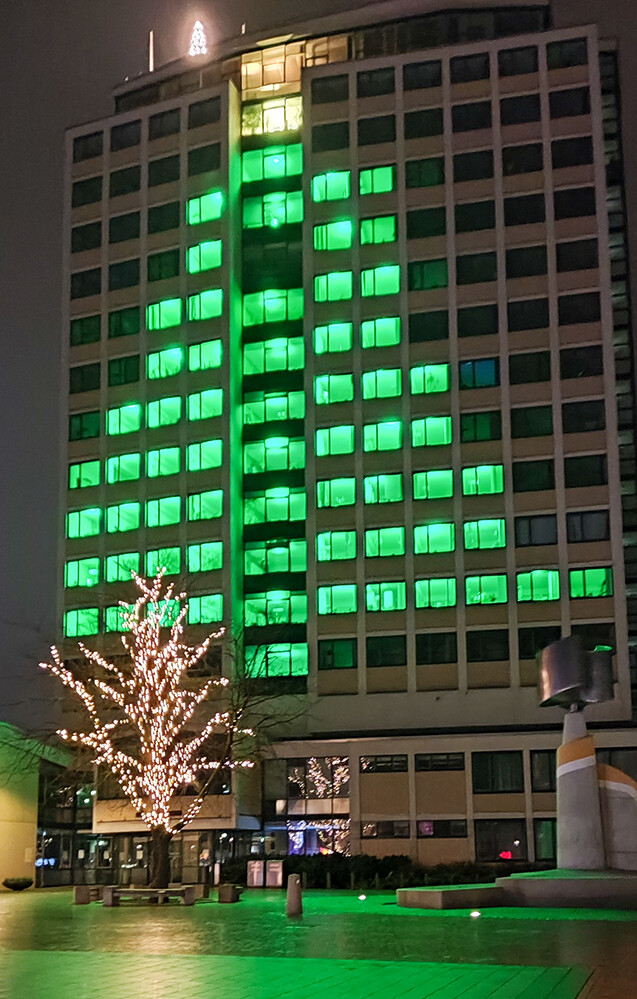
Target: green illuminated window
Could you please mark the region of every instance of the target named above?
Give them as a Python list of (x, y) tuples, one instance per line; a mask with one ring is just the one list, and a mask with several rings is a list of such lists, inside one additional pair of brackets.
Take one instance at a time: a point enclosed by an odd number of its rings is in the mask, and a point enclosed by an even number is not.
[(421, 419), (411, 420), (411, 442), (413, 447), (428, 446), (439, 446), (451, 444), (452, 438), (452, 424), (450, 416), (432, 416)]
[(172, 347), (148, 355), (146, 361), (147, 377), (150, 379), (158, 379), (172, 376), (178, 374), (182, 369), (184, 365), (184, 349), (181, 347)]
[(393, 368), (389, 369), (381, 369), (362, 373), (362, 389), (363, 399), (390, 398), (400, 396), (402, 392), (402, 373), (400, 368)]
[(357, 613), (357, 593), (356, 584), (338, 584), (329, 586), (318, 586), (317, 591), (317, 609), (319, 615)]
[(299, 390), (286, 393), (267, 392), (254, 392), (245, 394), (243, 408), (244, 424), (259, 424), (272, 421), (295, 419), (302, 419), (305, 415), (305, 393)]
[(353, 453), (354, 449), (354, 442), (355, 438), (353, 425), (342, 425), (326, 428), (321, 428), (316, 430), (315, 435), (315, 452), (318, 457), (329, 455), (346, 454)]
[(368, 451), (399, 450), (402, 446), (403, 430), (402, 421), (387, 421), (373, 424), (365, 424), (363, 428), (363, 447), (364, 451)]
[(395, 169), (394, 165), (388, 165), (359, 170), (359, 194), (364, 195), (386, 193), (392, 191), (395, 186)]
[(188, 320), (193, 321), (205, 320), (221, 316), (223, 309), (223, 289), (209, 289), (196, 294), (189, 296), (187, 301), (188, 311)]
[(506, 546), (506, 538), (505, 521), (501, 518), (483, 519), (464, 523), (464, 544), (466, 550), (502, 548)]
[(431, 394), (449, 391), (450, 385), (450, 365), (446, 363), (439, 363), (415, 366), (410, 369), (410, 386), (412, 394)]
[(182, 320), (182, 316), (183, 304), (181, 298), (173, 298), (151, 304), (146, 307), (146, 326), (149, 331), (160, 330), (176, 326), (180, 324)]
[(316, 537), (317, 561), (346, 560), (356, 558), (356, 532), (352, 530), (319, 532)]
[(569, 579), (570, 595), (572, 599), (608, 597), (613, 595), (613, 571), (611, 567), (595, 567), (583, 569), (569, 570)]
[(203, 195), (189, 199), (186, 203), (186, 217), (188, 224), (195, 225), (214, 220), (219, 219), (223, 213), (225, 200), (222, 190), (213, 190)]
[(351, 190), (350, 185), (350, 171), (334, 171), (317, 175), (312, 178), (312, 185), (311, 192), (313, 201), (317, 202), (346, 199), (350, 197)]
[(462, 490), (464, 495), (486, 495), (504, 492), (503, 467), (500, 463), (495, 465), (483, 465), (464, 468), (462, 472)]
[(314, 300), (318, 302), (347, 300), (352, 298), (353, 290), (353, 276), (351, 271), (339, 271), (320, 275), (314, 276)]
[(246, 660), (249, 665), (249, 674), (253, 676), (274, 678), (279, 677), (308, 675), (308, 646), (304, 643), (282, 643), (246, 647)]
[(220, 540), (189, 545), (186, 549), (186, 558), (189, 572), (200, 572), (217, 570), (223, 568), (223, 544)]
[(175, 599), (169, 600), (161, 600), (156, 603), (151, 602), (150, 606), (159, 613), (159, 622), (161, 627), (169, 627), (177, 618), (180, 611), (180, 606), (179, 601)]
[(381, 318), (363, 321), (361, 324), (361, 343), (363, 348), (392, 346), (400, 343), (401, 335), (400, 317), (385, 317)]
[(188, 471), (201, 471), (222, 466), (223, 442), (221, 439), (212, 439), (187, 445), (186, 454), (186, 462)]
[(415, 581), (415, 605), (417, 609), (451, 607), (455, 606), (457, 601), (456, 584), (455, 578), (429, 578)]
[(141, 426), (142, 414), (142, 406), (138, 403), (132, 403), (117, 407), (107, 410), (106, 418), (107, 432), (108, 435), (117, 435), (131, 433), (139, 430)]
[(187, 271), (192, 274), (216, 268), (222, 265), (222, 239), (215, 239), (201, 242), (188, 248), (186, 252), (186, 259)]
[(176, 424), (181, 419), (182, 407), (182, 399), (178, 396), (174, 396), (150, 401), (146, 406), (146, 415), (147, 427), (154, 428)]
[(146, 552), (146, 575), (154, 578), (161, 568), (165, 568), (167, 576), (177, 574), (181, 571), (181, 551), (179, 547), (166, 547)]
[(505, 574), (489, 574), (491, 575), (468, 576), (465, 580), (465, 596), (467, 605), (507, 603), (507, 579)]
[(354, 226), (351, 220), (345, 219), (314, 226), (313, 231), (314, 250), (318, 251), (323, 251), (349, 249), (352, 246)]
[(387, 557), (405, 555), (405, 528), (400, 526), (365, 530), (365, 557)]
[(371, 583), (365, 585), (366, 611), (371, 612), (387, 612), (403, 610), (406, 608), (406, 584), (403, 580)]
[(362, 220), (360, 224), (360, 239), (361, 245), (380, 244), (394, 242), (397, 238), (397, 219), (395, 215), (387, 215)]
[(242, 179), (244, 183), (248, 183), (268, 179), (276, 179), (288, 176), (300, 176), (303, 168), (303, 152), (301, 142), (287, 145), (270, 146), (263, 149), (245, 151), (242, 156)]
[(398, 473), (382, 474), (366, 476), (363, 481), (364, 502), (367, 504), (374, 504), (394, 502), (399, 502), (403, 500), (403, 483), (402, 474)]
[(390, 295), (400, 292), (400, 265), (382, 265), (373, 268), (362, 270), (360, 275), (361, 283), (361, 295), (364, 297)]
[(317, 509), (350, 505), (355, 504), (356, 492), (355, 477), (340, 477), (335, 479), (320, 480), (316, 482)]
[(243, 228), (251, 228), (269, 227), (274, 229), (287, 224), (299, 223), (303, 221), (303, 195), (301, 190), (296, 191), (287, 191), (271, 192), (257, 197), (245, 198), (243, 202)]
[(221, 340), (213, 340), (191, 345), (188, 349), (188, 367), (190, 371), (206, 370), (221, 367), (223, 358), (223, 348)]
[(200, 624), (218, 622), (223, 620), (223, 596), (220, 592), (216, 594), (209, 594), (200, 596), (190, 597), (187, 616), (189, 624)]
[(91, 587), (99, 583), (100, 575), (100, 559), (96, 557), (90, 557), (77, 560), (68, 561), (65, 566), (64, 575), (64, 584), (66, 588), (79, 587)]
[(305, 467), (305, 442), (303, 438), (273, 437), (260, 441), (249, 442), (244, 445), (244, 473), (249, 474), (255, 474), (267, 471), (275, 471), (293, 469), (301, 469)]
[(120, 504), (114, 505), (106, 508), (106, 532), (111, 533), (122, 532), (139, 529), (140, 523), (140, 502), (125, 502)]
[(249, 294), (243, 296), (243, 325), (248, 326), (296, 320), (302, 318), (304, 309), (303, 288), (291, 288), (289, 289), (270, 289)]
[(131, 481), (139, 479), (141, 472), (141, 455), (137, 453), (122, 454), (124, 455), (112, 456), (106, 460), (106, 480), (108, 484), (112, 484), (123, 481)]
[(211, 418), (216, 416), (220, 416), (223, 410), (223, 389), (217, 388), (215, 389), (208, 389), (201, 392), (190, 394), (187, 398), (187, 416), (188, 420), (193, 421)]
[(209, 490), (198, 493), (189, 494), (187, 504), (187, 516), (189, 521), (213, 519), (221, 517), (223, 513), (223, 492), (220, 488), (215, 490)]
[(302, 336), (292, 338), (277, 338), (263, 342), (248, 343), (243, 347), (244, 375), (261, 374), (272, 371), (301, 370), (304, 366), (304, 342)]
[(316, 354), (322, 354), (332, 352), (343, 352), (351, 349), (353, 342), (353, 328), (352, 323), (347, 322), (339, 323), (336, 322), (314, 328), (314, 349)]
[(130, 582), (132, 577), (132, 572), (139, 573), (140, 569), (140, 555), (137, 551), (108, 556), (105, 560), (105, 578), (107, 582), (124, 581)]
[(305, 540), (297, 539), (290, 540), (263, 541), (247, 543), (244, 547), (244, 570), (246, 575), (261, 575), (269, 573), (305, 572), (307, 567), (307, 544)]
[(70, 511), (66, 516), (66, 536), (69, 538), (78, 538), (92, 536), (99, 534), (101, 526), (102, 512), (100, 508), (87, 508), (82, 510)]
[(245, 610), (244, 619), (246, 626), (257, 626), (276, 625), (288, 623), (304, 623), (307, 619), (307, 594), (285, 590), (272, 591), (251, 594), (245, 598), (244, 606)]
[(247, 493), (244, 503), (244, 524), (254, 524), (285, 521), (297, 521), (304, 520), (306, 516), (306, 493), (303, 488), (273, 487), (263, 491), (251, 493)]
[(130, 630), (127, 626), (124, 619), (126, 613), (130, 613), (133, 609), (133, 605), (127, 605), (126, 608), (119, 606), (113, 606), (105, 608), (104, 617), (104, 631), (107, 633), (120, 632), (125, 632)]
[(180, 448), (174, 446), (151, 450), (146, 453), (146, 474), (149, 478), (177, 474), (180, 470)]
[(343, 373), (342, 374), (322, 375), (314, 376), (314, 392), (316, 405), (322, 405), (350, 401), (354, 399), (354, 383), (353, 374)]
[(433, 523), (414, 526), (414, 554), (434, 554), (455, 551), (455, 527), (453, 523)]
[(99, 612), (98, 608), (84, 608), (80, 610), (69, 610), (64, 615), (64, 621), (63, 628), (65, 637), (78, 637), (88, 635), (93, 635), (99, 633)]
[(84, 462), (74, 463), (69, 465), (68, 474), (68, 489), (84, 488), (99, 485), (100, 481), (100, 460), (89, 460)]
[(413, 496), (415, 500), (421, 500), (447, 498), (453, 496), (453, 472), (450, 468), (437, 470), (413, 472)]
[(531, 571), (518, 573), (516, 578), (517, 586), (517, 598), (518, 602), (559, 600), (560, 596), (559, 570), (536, 569)]
[(181, 498), (178, 496), (170, 496), (146, 501), (146, 526), (150, 528), (170, 525), (179, 523), (181, 516)]

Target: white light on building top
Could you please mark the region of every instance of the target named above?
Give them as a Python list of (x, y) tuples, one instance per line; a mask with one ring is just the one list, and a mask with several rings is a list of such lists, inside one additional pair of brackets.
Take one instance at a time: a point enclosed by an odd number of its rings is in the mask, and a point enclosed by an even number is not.
[(207, 42), (205, 32), (201, 21), (197, 20), (194, 25), (191, 38), (188, 56), (197, 56), (206, 55), (208, 52)]

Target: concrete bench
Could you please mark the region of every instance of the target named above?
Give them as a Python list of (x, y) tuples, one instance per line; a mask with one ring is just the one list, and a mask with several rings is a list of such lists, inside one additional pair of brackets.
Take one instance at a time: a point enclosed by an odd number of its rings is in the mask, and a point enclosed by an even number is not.
[(78, 885), (74, 887), (74, 901), (76, 905), (82, 905), (89, 904), (94, 901), (102, 901), (104, 888), (100, 885)]
[(218, 901), (221, 903), (234, 903), (240, 901), (240, 896), (243, 891), (243, 886), (231, 884), (220, 884), (218, 891)]
[(197, 896), (201, 897), (201, 893), (196, 890), (200, 887), (196, 885), (188, 885), (164, 888), (111, 886), (103, 886), (103, 903), (105, 907), (114, 907), (119, 905), (121, 900), (145, 899), (152, 903), (161, 904), (167, 902), (172, 898), (178, 898), (183, 905), (194, 905)]

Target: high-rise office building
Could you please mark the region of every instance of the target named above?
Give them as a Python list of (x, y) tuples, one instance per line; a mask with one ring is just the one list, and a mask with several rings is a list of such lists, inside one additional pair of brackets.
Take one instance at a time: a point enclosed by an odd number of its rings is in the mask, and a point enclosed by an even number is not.
[[(201, 836), (218, 851), (243, 848), (255, 837), (274, 850), (408, 853), (424, 861), (466, 858), (550, 859), (554, 854), (554, 750), (559, 741), (560, 711), (537, 705), (535, 654), (562, 633), (615, 649), (615, 698), (590, 712), (606, 757), (633, 769), (637, 738), (631, 728), (631, 656), (637, 638), (633, 368), (617, 54), (595, 24), (555, 27), (548, 4), (495, 4), (483, 9), (392, 0), (288, 28), (279, 38), (241, 37), (209, 53), (170, 64), (117, 87), (114, 116), (69, 131), (67, 147), (65, 360), (70, 376), (65, 438), (64, 561), (60, 574), (65, 639), (86, 638), (113, 652), (122, 627), (118, 601), (131, 599), (130, 570), (152, 575), (162, 566), (188, 588), (193, 635), (221, 626), (244, 643), (248, 660), (272, 690), (303, 698), (304, 712), (264, 768), (261, 799), (237, 791), (213, 807), (184, 838), (184, 857), (201, 853)], [(95, 832), (144, 838), (133, 817), (103, 801), (95, 807)]]

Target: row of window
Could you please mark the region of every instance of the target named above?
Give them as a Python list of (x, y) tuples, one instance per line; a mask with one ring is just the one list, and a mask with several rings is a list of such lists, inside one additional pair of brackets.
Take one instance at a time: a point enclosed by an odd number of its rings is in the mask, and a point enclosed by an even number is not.
[[(107, 632), (122, 632), (128, 630), (126, 618), (127, 610), (118, 605), (104, 608), (102, 613), (98, 607), (89, 607), (65, 611), (63, 622), (63, 635), (70, 638), (98, 634), (100, 630), (100, 617), (102, 621), (102, 631)], [(203, 624), (216, 623), (223, 620), (223, 595), (218, 593), (190, 597), (187, 618), (187, 624)], [(172, 623), (176, 609), (168, 607), (164, 622), (167, 626)]]
[[(174, 376), (185, 370), (193, 372), (218, 368), (222, 365), (223, 357), (222, 340), (211, 340), (192, 345), (188, 347), (177, 345), (147, 354), (145, 360), (145, 371), (147, 379), (156, 380)], [(107, 383), (109, 387), (137, 383), (140, 378), (140, 354), (133, 354), (109, 359), (107, 369)], [(69, 393), (73, 394), (100, 389), (101, 379), (101, 365), (99, 361), (86, 364), (71, 366), (69, 373)]]
[[(138, 574), (145, 570), (146, 575), (154, 577), (163, 567), (168, 575), (181, 572), (182, 554), (180, 547), (170, 546), (145, 552), (142, 570), (142, 555), (138, 552), (128, 552), (109, 555), (103, 560), (103, 581), (108, 582), (130, 581), (133, 573)], [(223, 541), (209, 541), (186, 546), (184, 568), (191, 572), (201, 572), (217, 570), (223, 568)], [(92, 587), (98, 584), (102, 578), (101, 559), (96, 556), (66, 561), (64, 572), (64, 584), (66, 588), (83, 587)]]
[[(523, 751), (519, 750), (503, 750), (505, 751), (471, 752), (472, 787), (475, 794), (494, 793), (524, 793)], [(533, 792), (554, 792), (556, 788), (556, 752), (552, 750), (530, 750), (531, 788)], [(465, 754), (461, 752), (441, 753), (414, 754), (414, 772), (465, 771)], [(408, 772), (408, 758), (407, 753), (389, 756), (363, 756), (359, 758), (359, 773)]]
[[(223, 389), (215, 388), (189, 394), (184, 402), (180, 396), (165, 397), (148, 402), (145, 407), (145, 426), (149, 429), (173, 425), (180, 421), (184, 412), (187, 419), (191, 421), (197, 421), (220, 416), (223, 410)], [(105, 418), (105, 431), (108, 436), (122, 435), (138, 431), (142, 428), (144, 409), (141, 403), (129, 403), (106, 410)], [(102, 415), (99, 410), (69, 415), (69, 441), (100, 437)]]
[(138, 501), (126, 501), (106, 507), (104, 511), (98, 507), (93, 507), (69, 511), (66, 516), (66, 536), (71, 539), (97, 536), (103, 528), (108, 533), (114, 533), (138, 530), (142, 523), (142, 508), (144, 513), (144, 521), (147, 528), (177, 525), (184, 519), (191, 521), (204, 520), (220, 518), (223, 513), (223, 491), (218, 489), (189, 494), (185, 502), (181, 496), (166, 496), (148, 500), (143, 504)]
[[(115, 455), (107, 458), (104, 463), (104, 481), (109, 485), (121, 482), (138, 480), (144, 472), (148, 478), (152, 478), (178, 474), (182, 469), (182, 449), (176, 445), (149, 450), (143, 455), (137, 452)], [(194, 472), (221, 467), (223, 459), (223, 441), (218, 438), (189, 443), (184, 450), (185, 467), (187, 471)], [(99, 459), (90, 459), (70, 464), (68, 472), (68, 486), (70, 490), (100, 485), (102, 464)]]

